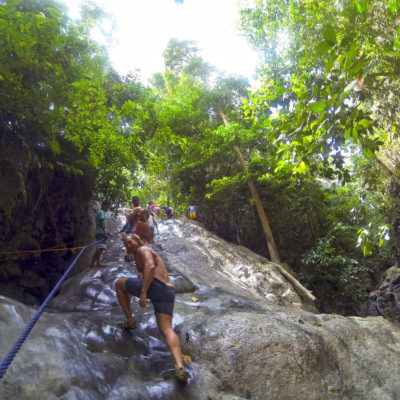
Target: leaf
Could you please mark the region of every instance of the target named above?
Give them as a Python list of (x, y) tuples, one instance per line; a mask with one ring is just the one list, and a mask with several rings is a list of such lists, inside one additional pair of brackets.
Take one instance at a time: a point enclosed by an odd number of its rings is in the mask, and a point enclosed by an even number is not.
[(365, 119), (361, 119), (361, 120), (357, 122), (356, 127), (356, 129), (360, 130), (364, 129), (368, 129), (372, 124), (373, 126), (373, 121)]
[(57, 155), (58, 153), (59, 155), (61, 151), (59, 143), (55, 136), (56, 135), (52, 135), (50, 139), (50, 147), (53, 153)]
[(3, 76), (0, 74), (0, 80), (4, 80)]
[(340, 46), (344, 47), (346, 46), (353, 40), (354, 36), (353, 34), (348, 34), (350, 35), (345, 36), (342, 40), (340, 44)]
[(353, 141), (357, 141), (358, 135), (357, 129), (354, 127), (352, 131), (352, 135)]
[(326, 41), (322, 41), (317, 44), (316, 49), (317, 53), (321, 55), (326, 53), (330, 50), (332, 46)]
[(193, 296), (192, 295), (192, 300), (196, 302), (200, 301), (199, 300), (199, 299)]
[(366, 60), (364, 59), (361, 60), (357, 62), (351, 67), (349, 71), (352, 75), (356, 75), (357, 74), (361, 71), (362, 71), (366, 64)]
[(350, 66), (353, 60), (357, 54), (359, 50), (359, 49), (356, 43), (354, 43), (349, 50), (349, 51), (344, 54), (345, 57), (344, 58), (346, 61), (344, 67), (347, 70)]
[(271, 126), (271, 121), (269, 119), (265, 119), (263, 123), (263, 127), (267, 127)]
[(394, 14), (398, 11), (399, 7), (396, 0), (392, 0), (392, 1), (388, 6), (388, 8), (392, 14)]
[(236, 344), (240, 343), (235, 339), (233, 339), (233, 343)]
[(320, 100), (315, 102), (310, 105), (311, 110), (315, 113), (323, 111), (325, 107), (326, 103)]
[(344, 90), (344, 92), (345, 92), (349, 91), (353, 89), (357, 86), (358, 82), (358, 79), (353, 80), (350, 84), (348, 84)]
[(367, 242), (362, 246), (361, 246), (363, 254), (364, 254), (364, 256), (370, 255), (372, 252), (372, 244), (371, 242)]
[(324, 38), (329, 44), (334, 45), (336, 44), (337, 40), (336, 33), (334, 29), (331, 25), (327, 25), (325, 29), (322, 33), (322, 34)]
[(306, 170), (306, 163), (305, 165), (304, 161), (301, 161), (298, 165), (294, 166), (293, 171), (296, 175), (297, 173), (301, 174), (304, 173)]
[(359, 1), (358, 0), (354, 0), (354, 2), (357, 8), (358, 13), (360, 13), (361, 14), (364, 10)]
[[(326, 74), (330, 72), (336, 61), (337, 59), (335, 58), (337, 57), (333, 58), (326, 63), (325, 72)], [(329, 88), (328, 86), (327, 88)]]

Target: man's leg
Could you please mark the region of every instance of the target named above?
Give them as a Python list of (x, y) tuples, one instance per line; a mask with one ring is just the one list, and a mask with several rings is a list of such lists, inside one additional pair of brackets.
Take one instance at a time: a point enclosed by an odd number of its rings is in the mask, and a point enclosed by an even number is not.
[(105, 249), (103, 248), (99, 248), (98, 261), (97, 260), (98, 267), (105, 267), (105, 265), (103, 264), (101, 264), (101, 257)]
[(118, 301), (127, 319), (127, 322), (133, 326), (134, 326), (134, 321), (130, 304), (130, 300), (129, 295), (126, 289), (126, 282), (127, 278), (121, 278), (116, 281), (115, 286)]
[(96, 248), (95, 253), (93, 255), (91, 265), (92, 268), (96, 267), (99, 263), (100, 261), (100, 257), (102, 249), (98, 248)]
[(175, 363), (175, 369), (177, 370), (181, 368), (184, 368), (182, 360), (182, 356), (179, 337), (174, 331), (172, 327), (172, 317), (166, 314), (156, 313), (157, 324), (160, 331), (165, 338), (168, 347), (174, 359)]

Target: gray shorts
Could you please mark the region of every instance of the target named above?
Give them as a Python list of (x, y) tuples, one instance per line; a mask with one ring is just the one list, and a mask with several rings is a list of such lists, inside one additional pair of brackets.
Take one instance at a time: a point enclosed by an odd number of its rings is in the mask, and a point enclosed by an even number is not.
[(106, 249), (106, 238), (104, 234), (100, 233), (99, 233), (95, 235), (96, 241), (101, 241), (97, 244), (97, 248)]
[[(164, 283), (156, 278), (154, 278), (147, 292), (147, 298), (150, 299), (153, 305), (155, 313), (159, 313), (166, 314), (172, 317), (173, 313), (174, 306), (175, 296), (174, 288)], [(140, 295), (143, 283), (143, 280), (139, 278), (128, 278), (125, 283), (127, 291), (131, 294), (136, 297), (140, 297)]]

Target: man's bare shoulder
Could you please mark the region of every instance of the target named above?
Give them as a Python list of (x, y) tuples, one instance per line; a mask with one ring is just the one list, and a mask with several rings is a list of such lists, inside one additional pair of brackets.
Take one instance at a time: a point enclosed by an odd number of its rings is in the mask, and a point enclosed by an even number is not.
[(137, 255), (138, 254), (142, 256), (150, 254), (153, 255), (154, 253), (154, 251), (148, 246), (144, 245), (140, 247), (139, 247), (137, 251)]

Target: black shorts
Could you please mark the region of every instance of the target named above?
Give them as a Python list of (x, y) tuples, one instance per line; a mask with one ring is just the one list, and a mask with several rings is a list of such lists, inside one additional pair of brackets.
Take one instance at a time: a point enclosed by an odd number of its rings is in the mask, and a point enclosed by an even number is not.
[[(147, 292), (147, 298), (150, 299), (153, 305), (155, 313), (160, 313), (169, 315), (172, 317), (174, 308), (175, 294), (173, 286), (166, 285), (166, 284), (154, 277), (153, 280)], [(127, 291), (134, 296), (140, 298), (140, 295), (143, 283), (143, 280), (138, 278), (128, 278), (125, 283)]]

